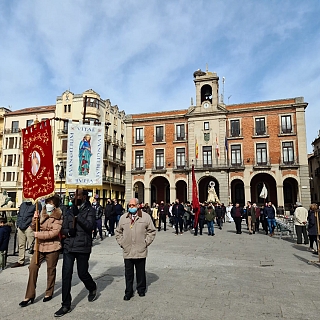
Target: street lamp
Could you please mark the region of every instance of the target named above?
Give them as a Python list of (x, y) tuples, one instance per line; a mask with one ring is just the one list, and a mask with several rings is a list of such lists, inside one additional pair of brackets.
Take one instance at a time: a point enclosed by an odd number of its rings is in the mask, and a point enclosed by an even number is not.
[(55, 167), (57, 174), (58, 176), (59, 174), (60, 182), (60, 199), (62, 199), (62, 181), (65, 176), (65, 172), (63, 164), (63, 161), (60, 161), (60, 164), (56, 164)]

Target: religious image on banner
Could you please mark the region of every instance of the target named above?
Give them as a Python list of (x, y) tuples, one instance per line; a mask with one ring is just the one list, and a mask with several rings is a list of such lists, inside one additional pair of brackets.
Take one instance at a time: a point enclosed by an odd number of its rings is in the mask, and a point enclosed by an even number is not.
[(23, 161), (23, 198), (35, 201), (41, 198), (48, 197), (54, 194), (54, 173), (52, 147), (52, 140), (50, 120), (48, 119), (44, 121), (36, 123), (22, 130)]
[(69, 122), (68, 131), (68, 143), (67, 158), (66, 179), (66, 183), (79, 186), (82, 185), (102, 185), (103, 162), (104, 136), (105, 131), (103, 122), (100, 126), (94, 125), (85, 125), (81, 123), (75, 123)]

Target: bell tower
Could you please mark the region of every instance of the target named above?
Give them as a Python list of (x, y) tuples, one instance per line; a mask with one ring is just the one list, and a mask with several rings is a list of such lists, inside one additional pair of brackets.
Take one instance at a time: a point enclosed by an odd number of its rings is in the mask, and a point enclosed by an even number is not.
[(211, 107), (216, 111), (219, 101), (219, 78), (216, 73), (209, 72), (207, 69), (206, 72), (199, 69), (193, 73), (196, 90), (196, 106), (203, 106), (206, 108)]

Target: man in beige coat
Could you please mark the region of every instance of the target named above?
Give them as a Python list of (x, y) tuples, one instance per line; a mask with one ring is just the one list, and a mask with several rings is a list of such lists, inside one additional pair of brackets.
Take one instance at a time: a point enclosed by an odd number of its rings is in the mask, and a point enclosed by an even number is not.
[(302, 207), (302, 205), (300, 202), (296, 202), (297, 207), (294, 213), (295, 226), (297, 237), (297, 244), (302, 244), (302, 235), (303, 233), (304, 240), (304, 244), (308, 244), (309, 242), (307, 234), (306, 227), (307, 222), (308, 212), (306, 208)]
[(128, 208), (128, 214), (123, 214), (120, 219), (118, 226), (115, 233), (116, 240), (123, 250), (123, 254), (125, 267), (125, 278), (126, 286), (124, 300), (129, 301), (133, 295), (134, 266), (136, 268), (137, 286), (137, 290), (140, 297), (145, 296), (146, 286), (146, 280), (145, 267), (148, 247), (153, 241), (156, 235), (156, 231), (150, 215), (138, 208), (138, 199), (133, 198), (129, 201)]

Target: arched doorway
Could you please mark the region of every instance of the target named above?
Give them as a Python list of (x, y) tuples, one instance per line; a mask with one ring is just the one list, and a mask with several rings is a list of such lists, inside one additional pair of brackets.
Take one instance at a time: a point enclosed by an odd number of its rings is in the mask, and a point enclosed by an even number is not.
[[(251, 189), (251, 199), (246, 199), (246, 201), (251, 200), (251, 202), (256, 202), (258, 206), (264, 204), (264, 201), (268, 202), (270, 201), (276, 206), (278, 205), (277, 200), (277, 191), (276, 182), (274, 178), (269, 174), (265, 173), (260, 173), (256, 175), (251, 179), (250, 187)], [(267, 197), (266, 199), (260, 198), (260, 195), (263, 187), (263, 183), (266, 186), (267, 190)]]
[(243, 181), (239, 179), (236, 179), (231, 182), (231, 200), (233, 204), (238, 203), (241, 205), (239, 206), (244, 206), (245, 204), (245, 198), (244, 185)]
[(144, 184), (141, 182), (139, 181), (135, 183), (133, 189), (133, 197), (137, 198), (139, 201), (139, 203), (144, 202)]
[(156, 203), (160, 203), (160, 201), (169, 202), (170, 202), (170, 186), (169, 181), (165, 178), (161, 176), (158, 176), (151, 181), (151, 199), (150, 204)]
[[(180, 180), (176, 182), (176, 198), (178, 198), (180, 202), (184, 202), (184, 203), (189, 200), (191, 203), (191, 200), (189, 199), (187, 199), (187, 183), (185, 181), (181, 180)], [(170, 200), (175, 200), (173, 199), (172, 199)]]
[(202, 178), (198, 184), (199, 200), (201, 202), (207, 201), (209, 184), (212, 180), (215, 184), (215, 190), (218, 197), (220, 200), (219, 191), (219, 183), (216, 178), (215, 178), (211, 176), (206, 176)]
[(298, 188), (298, 184), (296, 180), (295, 179), (290, 177), (291, 178), (286, 178), (283, 182), (283, 194), (285, 210), (289, 210), (293, 208), (293, 206), (297, 201)]

